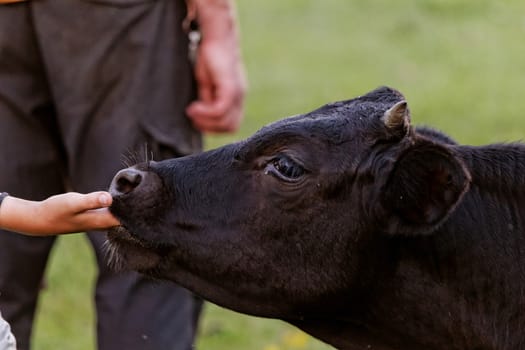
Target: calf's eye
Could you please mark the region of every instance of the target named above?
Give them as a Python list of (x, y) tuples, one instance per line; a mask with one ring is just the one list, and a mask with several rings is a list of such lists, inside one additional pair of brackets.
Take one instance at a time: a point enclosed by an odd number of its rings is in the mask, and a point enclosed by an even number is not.
[(279, 155), (273, 159), (268, 165), (266, 172), (275, 175), (280, 178), (286, 180), (294, 180), (300, 178), (305, 172), (304, 168), (288, 157), (283, 155)]

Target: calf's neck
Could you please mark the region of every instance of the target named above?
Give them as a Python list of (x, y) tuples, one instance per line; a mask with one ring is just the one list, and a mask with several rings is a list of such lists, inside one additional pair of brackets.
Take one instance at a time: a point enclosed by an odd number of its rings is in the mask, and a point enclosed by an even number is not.
[(436, 129), (411, 127), (408, 104), (402, 94), (384, 86), (357, 98), (326, 105), (310, 113), (294, 116), (266, 126), (246, 140), (200, 154), (158, 162), (147, 162), (118, 172), (110, 188), (115, 200), (111, 209), (123, 225), (109, 233), (109, 255), (115, 266), (136, 270), (153, 277), (175, 281), (212, 302), (243, 313), (285, 320), (339, 349), (418, 349), (525, 350), (525, 146), (518, 143), (474, 147), (459, 145)]

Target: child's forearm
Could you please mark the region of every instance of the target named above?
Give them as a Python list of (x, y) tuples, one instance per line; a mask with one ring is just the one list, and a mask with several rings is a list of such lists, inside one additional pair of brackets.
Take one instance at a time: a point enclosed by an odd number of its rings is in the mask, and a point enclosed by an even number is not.
[(0, 228), (7, 230), (19, 232), (31, 232), (35, 229), (34, 225), (37, 220), (41, 220), (37, 216), (37, 202), (25, 200), (10, 196), (6, 196), (0, 205)]

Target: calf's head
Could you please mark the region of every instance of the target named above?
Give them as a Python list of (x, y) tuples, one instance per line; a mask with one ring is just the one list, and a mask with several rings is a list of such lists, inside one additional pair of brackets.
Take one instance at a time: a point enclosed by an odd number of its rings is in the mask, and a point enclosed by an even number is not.
[(435, 133), (423, 133), (411, 128), (409, 110), (404, 97), (397, 91), (384, 86), (358, 98), (326, 105), (314, 111), (270, 124), (246, 140), (203, 153), (186, 157), (137, 165), (119, 172), (110, 185), (114, 200), (111, 210), (121, 221), (122, 227), (109, 233), (110, 254), (117, 265), (134, 269), (157, 278), (173, 280), (218, 304), (244, 313), (288, 319), (335, 314), (359, 301), (387, 266), (389, 239), (398, 235), (428, 235), (445, 220), (461, 198), (469, 183), (469, 175), (444, 138)]

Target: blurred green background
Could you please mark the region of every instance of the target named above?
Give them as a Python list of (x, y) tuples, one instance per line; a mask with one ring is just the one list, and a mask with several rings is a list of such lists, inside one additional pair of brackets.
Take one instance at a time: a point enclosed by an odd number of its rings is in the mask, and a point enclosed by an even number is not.
[[(525, 128), (525, 2), (521, 0), (369, 0), (365, 1), (345, 0), (238, 0), (237, 4), (242, 32), (243, 51), (250, 84), (245, 121), (241, 130), (235, 135), (207, 138), (207, 147), (213, 147), (246, 137), (268, 122), (290, 115), (306, 112), (327, 102), (355, 97), (381, 85), (388, 85), (403, 91), (411, 107), (413, 123), (433, 126), (446, 132), (461, 143), (478, 144), (500, 141), (514, 141), (522, 139)], [(35, 350), (59, 349), (80, 350), (94, 350), (94, 321), (92, 293), (95, 274), (93, 256), (83, 235), (60, 237), (54, 250), (47, 274), (47, 287), (42, 294), (34, 338)], [(208, 304), (203, 318), (197, 350), (246, 350), (331, 349), (281, 322), (244, 316)]]

